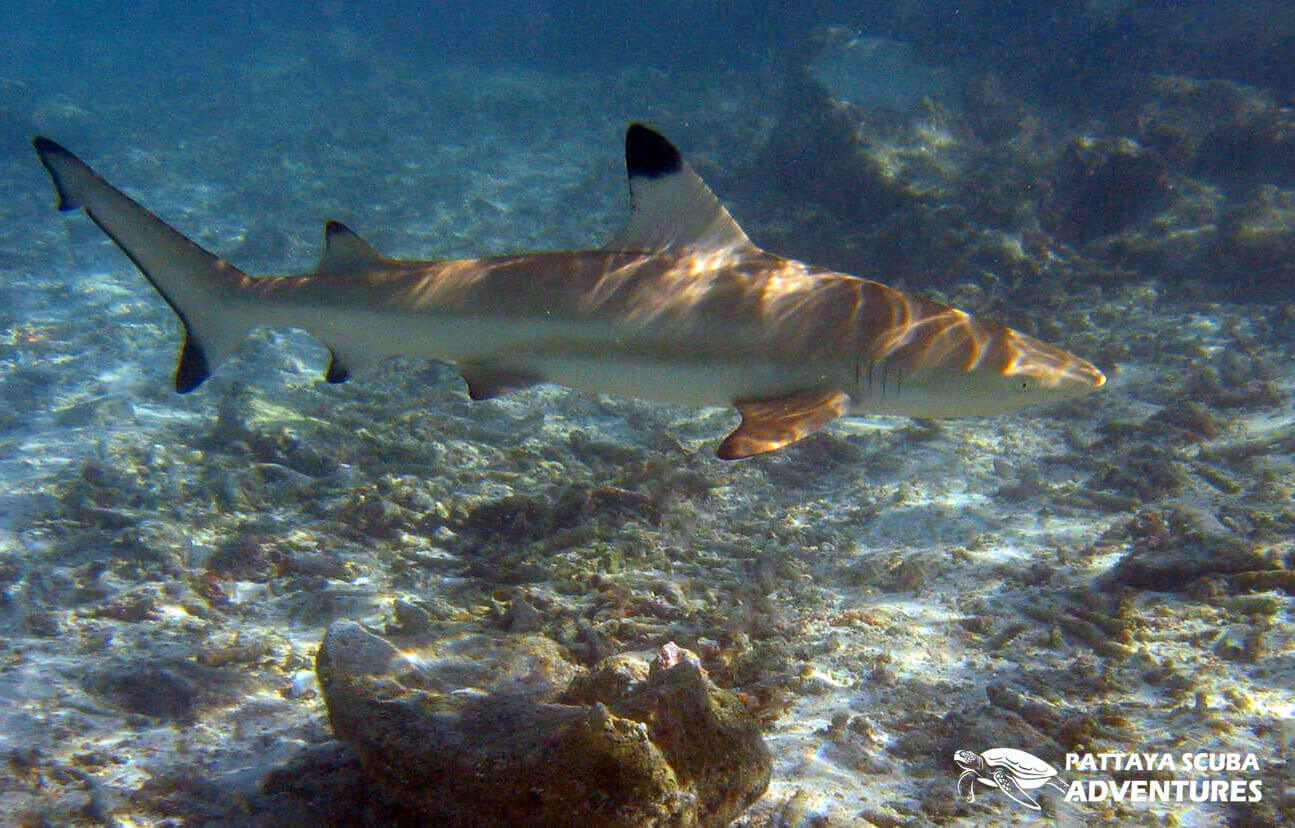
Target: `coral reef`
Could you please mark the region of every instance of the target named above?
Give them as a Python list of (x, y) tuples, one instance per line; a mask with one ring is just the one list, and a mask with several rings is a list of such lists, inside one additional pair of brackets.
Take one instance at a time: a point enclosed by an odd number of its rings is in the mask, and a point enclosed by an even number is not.
[(1133, 548), (1107, 573), (1114, 582), (1149, 589), (1181, 589), (1199, 578), (1211, 575), (1236, 575), (1280, 570), (1284, 567), (1272, 548), (1265, 549), (1226, 527), (1214, 516), (1199, 509), (1179, 505), (1167, 518), (1153, 511), (1143, 512), (1131, 522), (1129, 533), (1133, 538)]

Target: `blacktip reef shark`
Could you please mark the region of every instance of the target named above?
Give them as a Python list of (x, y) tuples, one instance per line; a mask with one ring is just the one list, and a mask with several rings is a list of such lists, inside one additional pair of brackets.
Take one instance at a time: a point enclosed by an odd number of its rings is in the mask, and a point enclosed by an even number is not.
[(927, 418), (997, 414), (1089, 393), (1105, 384), (1103, 372), (1084, 360), (1005, 326), (871, 281), (782, 258), (756, 247), (669, 140), (639, 123), (629, 126), (624, 144), (633, 211), (626, 226), (601, 249), (438, 261), (388, 259), (339, 222), (326, 223), (324, 252), (315, 270), (303, 275), (251, 277), (191, 241), (110, 184), (68, 150), (40, 136), (32, 142), (54, 182), (60, 210), (82, 209), (138, 267), (183, 323), (184, 342), (174, 381), (178, 393), (193, 391), (258, 325), (303, 328), (331, 351), (325, 378), (334, 384), (390, 355), (402, 354), (456, 362), (472, 400), (488, 399), (545, 381), (591, 392), (697, 406), (736, 406), (742, 422), (719, 446), (718, 457), (734, 460), (784, 448), (845, 414), (883, 414)]

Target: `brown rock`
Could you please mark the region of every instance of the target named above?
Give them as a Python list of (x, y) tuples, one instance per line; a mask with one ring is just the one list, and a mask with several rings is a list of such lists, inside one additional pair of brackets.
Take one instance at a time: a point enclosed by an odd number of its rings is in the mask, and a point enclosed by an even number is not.
[(464, 647), (462, 636), (451, 644), (435, 643), (416, 650), (399, 649), (353, 622), (338, 622), (328, 630), (315, 664), (336, 735), (358, 753), (366, 776), (420, 819), (447, 825), (727, 825), (765, 791), (772, 765), (754, 720), (732, 695), (714, 686), (692, 659), (649, 671), (618, 656), (602, 662), (566, 696), (558, 695), (576, 669), (554, 663), (556, 646), (539, 636), (492, 638)]

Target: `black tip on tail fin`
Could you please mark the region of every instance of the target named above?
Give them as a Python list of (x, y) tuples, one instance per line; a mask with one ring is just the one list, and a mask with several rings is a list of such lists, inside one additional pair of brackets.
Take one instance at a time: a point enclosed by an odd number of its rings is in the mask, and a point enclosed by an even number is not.
[(660, 134), (639, 123), (633, 123), (628, 127), (625, 143), (626, 161), (628, 174), (631, 179), (641, 176), (652, 178), (657, 178), (679, 172), (682, 168), (682, 157), (676, 148)]
[(186, 326), (186, 333), (184, 345), (175, 376), (175, 385), (177, 393), (186, 394), (196, 389), (210, 376), (210, 367), (206, 356), (203, 350), (188, 331)]
[(331, 384), (338, 384), (343, 383), (349, 380), (351, 372), (348, 366), (333, 353), (330, 348), (330, 359), (325, 376), (327, 382)]
[(61, 211), (69, 211), (79, 208), (80, 204), (70, 197), (64, 185), (56, 168), (54, 159), (79, 163), (79, 159), (63, 147), (50, 139), (38, 135), (32, 141), (32, 145), (37, 152), (42, 163), (50, 175), (57, 191), (58, 199), (57, 208)]
[(87, 215), (135, 265), (177, 315), (183, 325), (185, 340), (173, 380), (176, 391), (185, 394), (199, 387), (224, 358), (232, 352), (253, 323), (248, 314), (229, 306), (229, 300), (250, 281), (243, 273), (183, 235), (99, 176), (94, 170), (56, 142), (37, 136), (31, 143), (56, 186), (59, 210), (84, 209)]

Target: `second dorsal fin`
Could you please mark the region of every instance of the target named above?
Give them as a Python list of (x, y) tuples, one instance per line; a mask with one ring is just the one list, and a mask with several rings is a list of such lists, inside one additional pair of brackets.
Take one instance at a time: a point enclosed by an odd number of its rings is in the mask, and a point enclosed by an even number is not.
[(323, 254), (315, 271), (316, 275), (340, 275), (354, 272), (386, 263), (388, 260), (347, 226), (337, 221), (328, 221), (325, 226), (325, 245)]
[(627, 129), (625, 145), (626, 162), (632, 201), (632, 214), (626, 225), (603, 249), (617, 251), (655, 251), (684, 248), (699, 250), (742, 249), (754, 247), (746, 235), (706, 185), (670, 142), (658, 133), (635, 122)]

